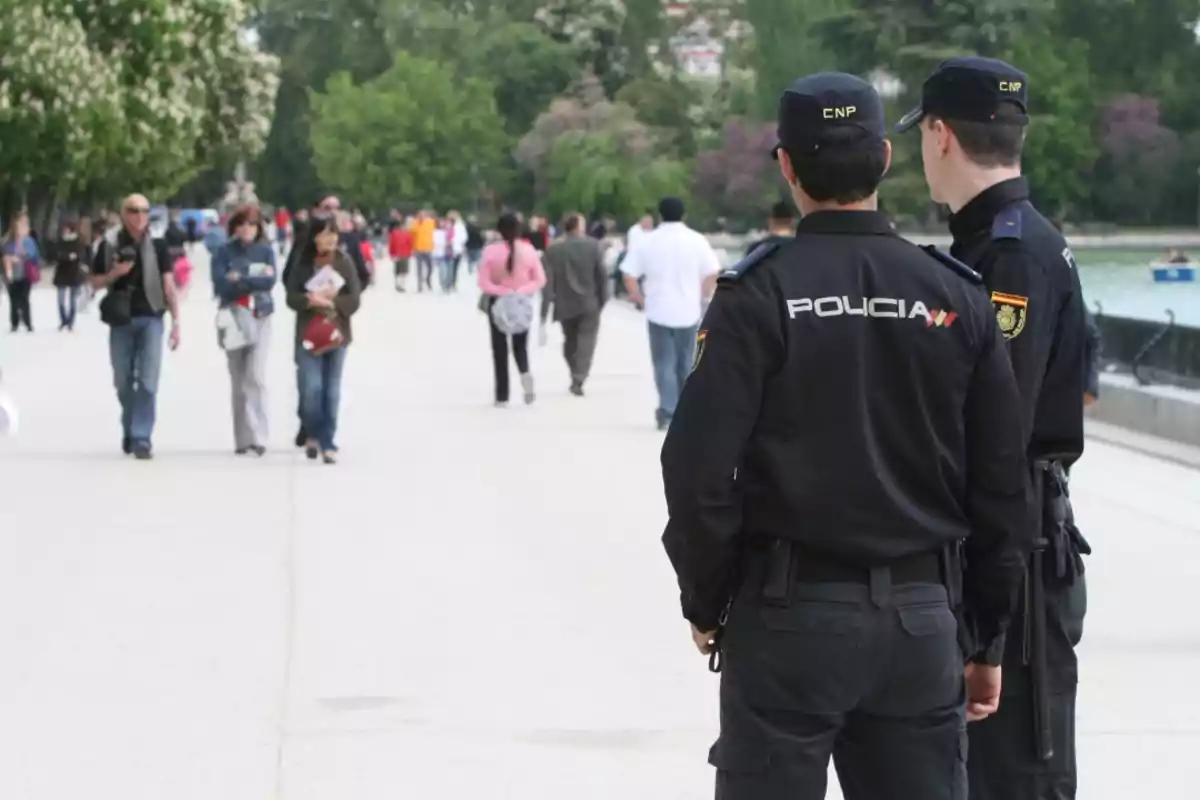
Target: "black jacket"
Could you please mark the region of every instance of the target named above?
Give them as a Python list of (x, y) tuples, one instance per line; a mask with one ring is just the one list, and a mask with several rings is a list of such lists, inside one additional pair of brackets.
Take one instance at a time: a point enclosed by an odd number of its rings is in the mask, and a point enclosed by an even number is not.
[(950, 229), (955, 241), (950, 252), (981, 273), (996, 310), (998, 322), (1005, 337), (1020, 391), (1025, 443), (1030, 458), (1060, 455), (1068, 466), (1084, 452), (1083, 401), (1088, 368), (1086, 307), (1074, 258), (1062, 234), (1028, 202), (1028, 185), (1023, 177), (1002, 182), (982, 192), (951, 218)]
[(785, 539), (837, 562), (867, 567), (940, 550), (963, 538), (972, 570), (964, 587), (964, 603), (975, 612), (979, 649), (987, 650), (1004, 637), (1029, 544), (1030, 516), (1017, 389), (990, 302), (982, 287), (920, 249), (895, 235), (885, 215), (875, 212), (819, 212), (803, 218), (794, 241), (765, 246), (720, 276), (717, 292), (702, 323), (693, 370), (684, 387), (661, 454), (669, 520), (662, 539), (679, 578), (684, 616), (704, 631), (713, 630), (733, 590), (733, 570), (740, 551), (753, 538)]

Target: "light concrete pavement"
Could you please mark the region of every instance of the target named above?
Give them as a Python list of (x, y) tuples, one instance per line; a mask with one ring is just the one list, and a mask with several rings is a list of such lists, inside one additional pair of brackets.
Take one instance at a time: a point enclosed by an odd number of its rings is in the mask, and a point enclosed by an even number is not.
[[(385, 285), (367, 293), (348, 358), (338, 467), (311, 464), (289, 445), (295, 428), (291, 314), (277, 316), (270, 373), (273, 450), (261, 462), (233, 457), (227, 373), (212, 330), (213, 307), (202, 279), (187, 302), (183, 349), (166, 357), (154, 463), (123, 459), (104, 328), (91, 314), (73, 334), (56, 334), (52, 292), (35, 292), (36, 335), (0, 335), (0, 370), (22, 405), (22, 432), (0, 443), (0, 796), (12, 800), (88, 797), (128, 800), (390, 800), (400, 798), (641, 799), (711, 797), (706, 751), (716, 729), (716, 682), (690, 644), (659, 538), (663, 518), (648, 350), (641, 317), (623, 305), (607, 309), (588, 398), (570, 397), (557, 334), (533, 354), (541, 394), (535, 406), (493, 410), (487, 331), (469, 284), (459, 296), (397, 295)], [(1076, 512), (1094, 547), (1080, 710), (1081, 798), (1186, 797), (1200, 777), (1199, 625), (1194, 588), (1200, 557), (1200, 471), (1096, 441), (1075, 473)]]

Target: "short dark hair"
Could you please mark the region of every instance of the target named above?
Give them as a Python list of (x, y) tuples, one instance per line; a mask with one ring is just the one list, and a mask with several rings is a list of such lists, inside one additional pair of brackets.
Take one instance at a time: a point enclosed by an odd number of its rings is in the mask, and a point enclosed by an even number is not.
[(790, 159), (799, 185), (809, 197), (818, 202), (833, 201), (842, 206), (866, 199), (876, 192), (887, 168), (884, 139), (849, 128), (825, 133), (820, 148), (810, 152), (794, 152), (789, 148), (784, 148)]
[(659, 204), (659, 215), (663, 222), (679, 222), (683, 220), (685, 212), (685, 206), (683, 201), (676, 197), (664, 197)]
[(584, 221), (583, 215), (579, 213), (571, 213), (566, 218), (563, 227), (566, 234), (577, 233), (582, 229)]
[(944, 123), (953, 131), (965, 155), (975, 164), (988, 168), (1016, 166), (1020, 164), (1025, 136), (1025, 118), (1019, 107), (1012, 103), (1005, 102), (1000, 104), (994, 121), (984, 122), (943, 119)]
[(769, 219), (780, 221), (792, 221), (795, 217), (795, 210), (790, 202), (781, 201), (774, 204), (770, 209)]

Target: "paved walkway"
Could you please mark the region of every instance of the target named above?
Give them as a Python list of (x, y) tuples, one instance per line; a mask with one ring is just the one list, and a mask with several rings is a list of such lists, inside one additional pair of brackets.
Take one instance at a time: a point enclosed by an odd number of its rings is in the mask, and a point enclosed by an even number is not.
[[(491, 409), (488, 339), (470, 289), (455, 297), (369, 292), (347, 364), (341, 464), (332, 468), (308, 463), (288, 445), (295, 428), (290, 316), (276, 320), (272, 383), (273, 450), (263, 462), (233, 458), (224, 362), (215, 345), (207, 286), (200, 283), (187, 303), (184, 349), (168, 358), (162, 384), (156, 461), (147, 465), (122, 458), (102, 325), (89, 315), (74, 335), (54, 333), (53, 293), (36, 292), (37, 334), (0, 335), (0, 368), (24, 407), (21, 436), (0, 442), (0, 799), (41, 800), (87, 797), (141, 800), (392, 800), (396, 798), (665, 799), (710, 797), (712, 775), (704, 760), (716, 726), (715, 682), (690, 644), (658, 537), (663, 519), (648, 355), (641, 319), (626, 306), (608, 309), (587, 399), (568, 396), (556, 335), (533, 355), (542, 396), (533, 408)], [(1079, 724), (1083, 798), (1184, 797), (1200, 776), (1199, 626), (1194, 588), (1200, 557), (1200, 471), (1115, 445), (1092, 442), (1074, 481), (1078, 515), (1096, 550)]]

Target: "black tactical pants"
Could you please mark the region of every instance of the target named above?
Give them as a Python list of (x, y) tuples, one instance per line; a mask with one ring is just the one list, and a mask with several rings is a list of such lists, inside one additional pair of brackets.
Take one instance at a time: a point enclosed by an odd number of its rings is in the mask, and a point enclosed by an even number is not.
[(1077, 669), (1074, 648), (1081, 639), (1086, 608), (1086, 582), (1081, 574), (1072, 586), (1046, 592), (1047, 646), (1050, 683), (1049, 706), (1054, 755), (1048, 762), (1039, 762), (1034, 749), (1033, 696), (1030, 671), (1023, 663), (1022, 633), (1024, 628), (1025, 608), (1022, 602), (1008, 636), (1003, 671), (1003, 687), (999, 712), (969, 727), (969, 783), (971, 800), (1074, 800), (1076, 792), (1075, 708)]
[(943, 586), (925, 583), (892, 585), (885, 570), (875, 570), (870, 586), (848, 583), (798, 583), (784, 605), (764, 603), (758, 584), (748, 581), (731, 607), (722, 642), (724, 665), (721, 681), (721, 734), (710, 752), (710, 763), (717, 768), (717, 800), (822, 800), (825, 796), (829, 761), (832, 756), (846, 800), (963, 800), (966, 796), (966, 745), (963, 670), (954, 621)]

